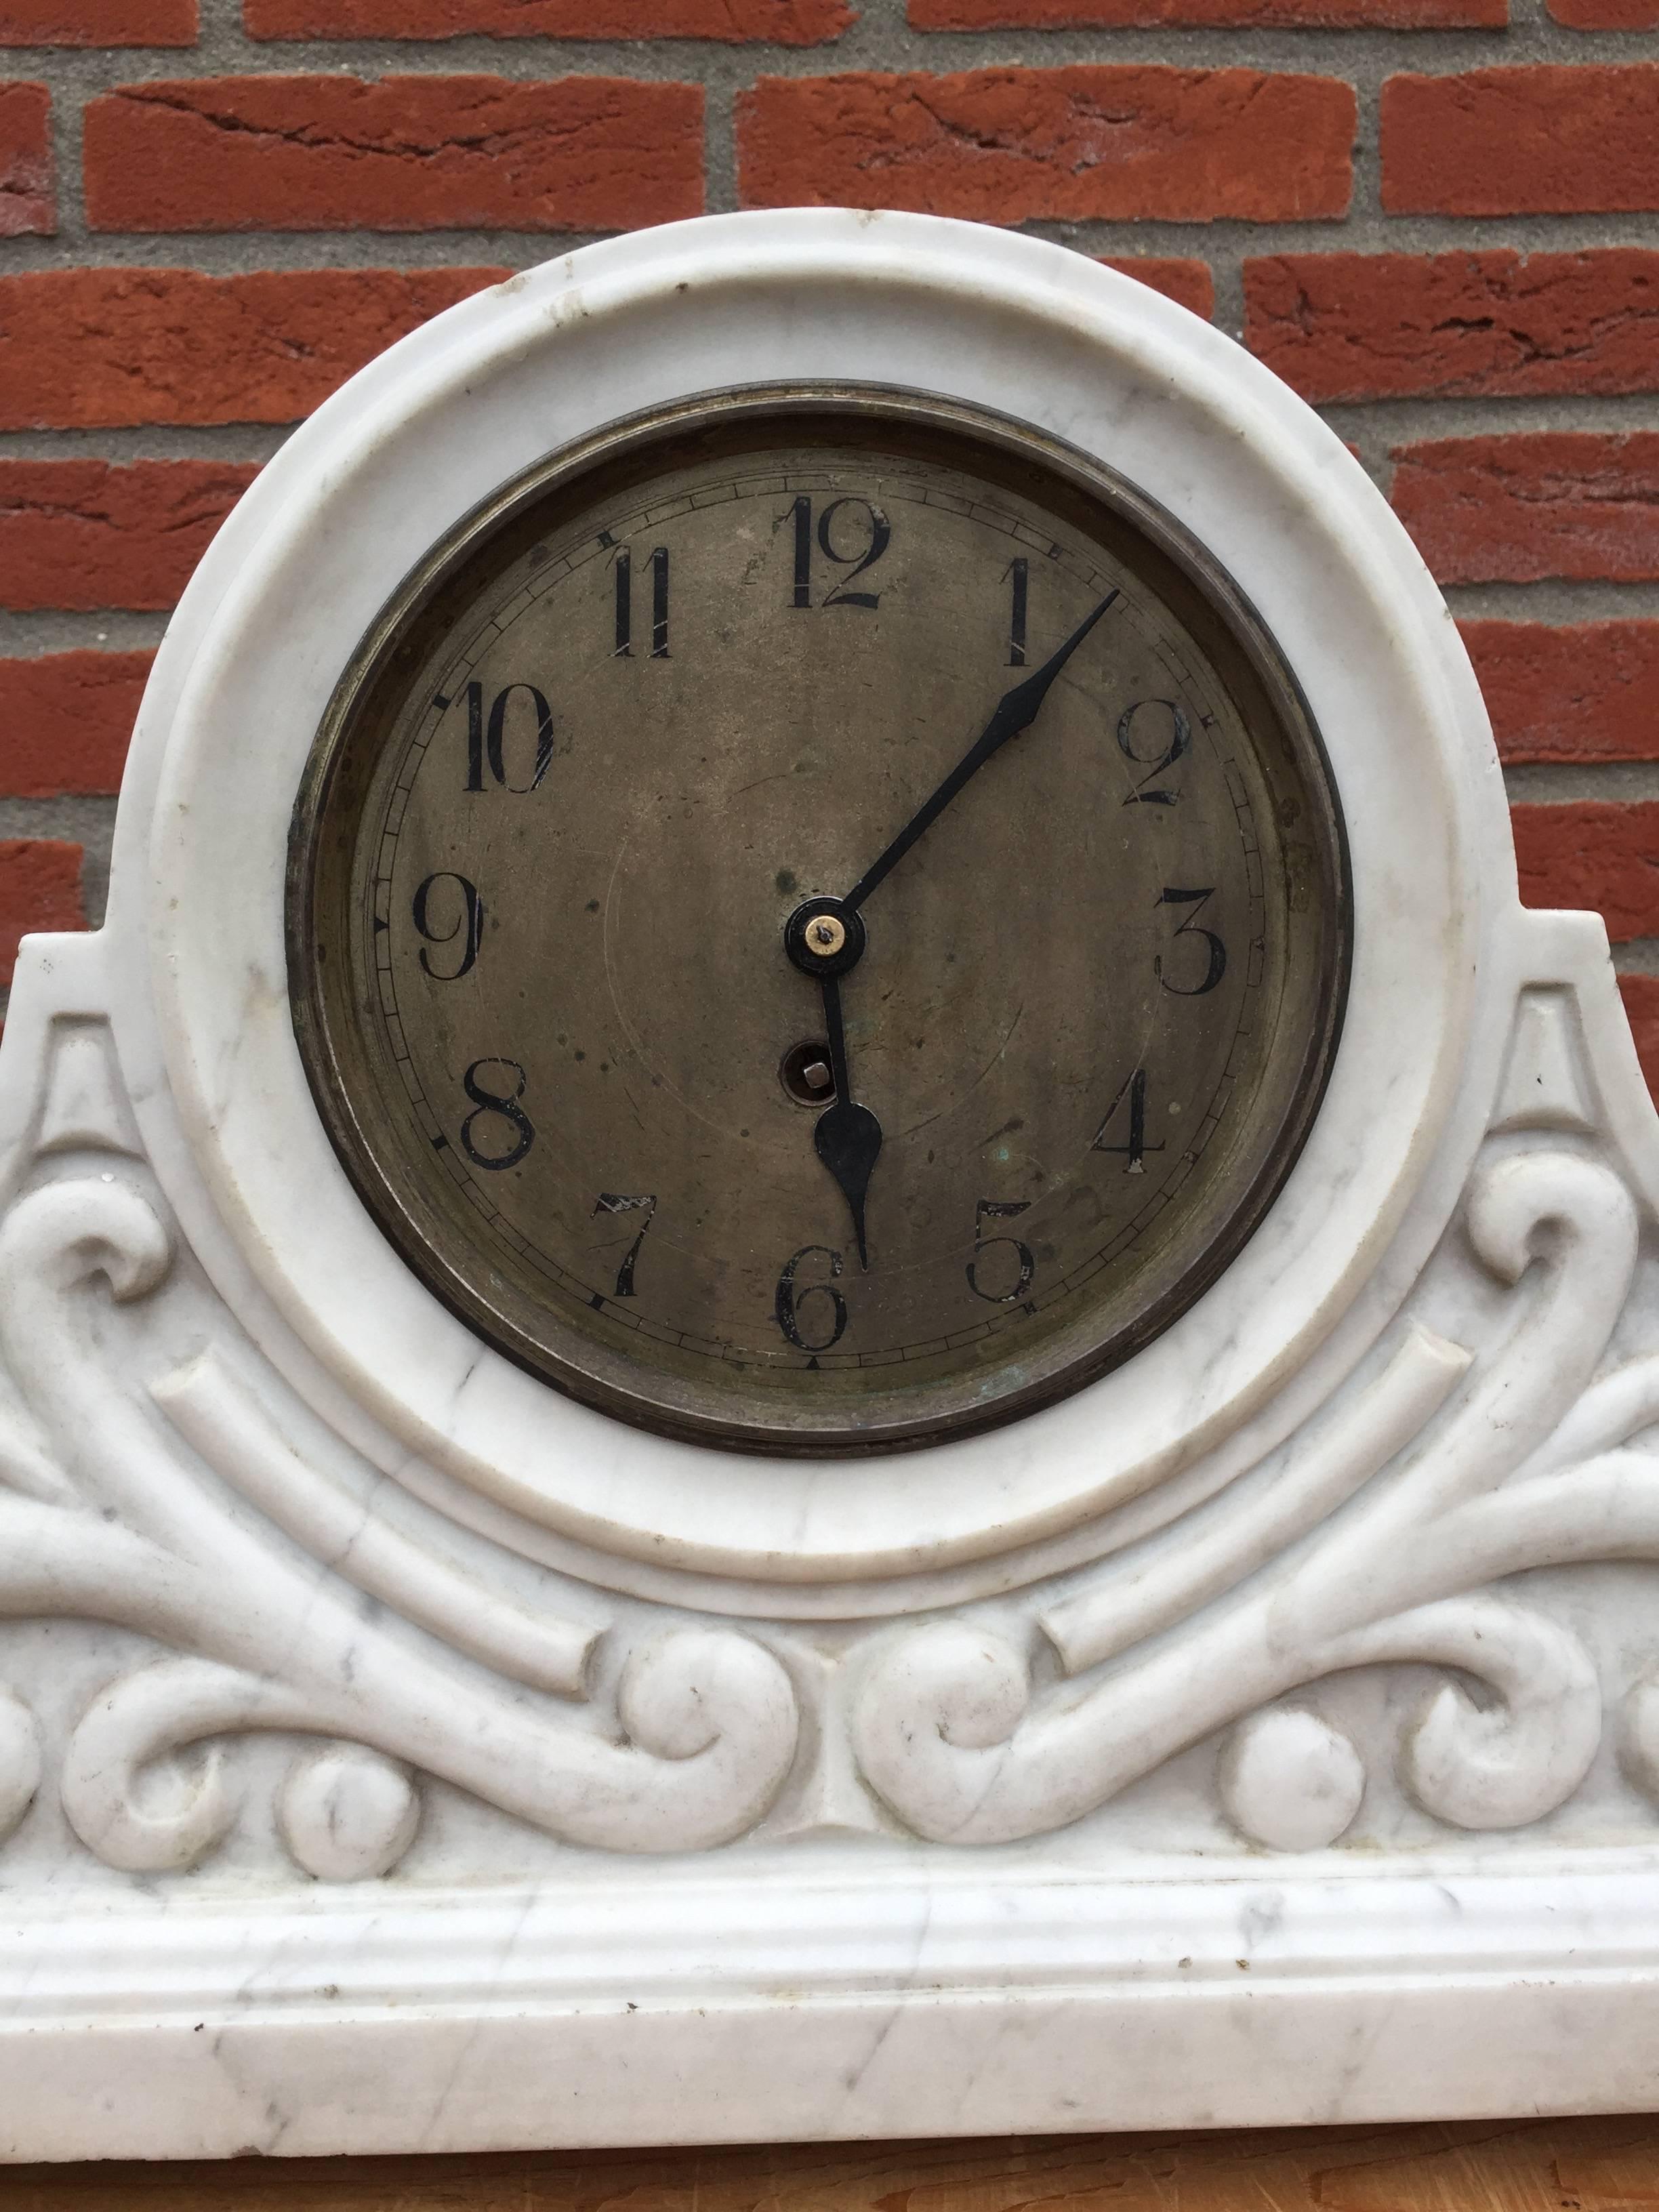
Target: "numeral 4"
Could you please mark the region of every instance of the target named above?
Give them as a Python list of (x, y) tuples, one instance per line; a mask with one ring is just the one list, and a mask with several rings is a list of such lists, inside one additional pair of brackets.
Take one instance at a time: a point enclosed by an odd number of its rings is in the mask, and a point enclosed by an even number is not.
[[(1104, 1152), (1127, 1154), (1126, 1173), (1143, 1175), (1145, 1153), (1165, 1149), (1162, 1141), (1148, 1145), (1146, 1140), (1146, 1070), (1138, 1066), (1114, 1099), (1094, 1138), (1091, 1148)], [(1107, 1133), (1121, 1108), (1127, 1109), (1127, 1141), (1123, 1143), (1106, 1142)]]

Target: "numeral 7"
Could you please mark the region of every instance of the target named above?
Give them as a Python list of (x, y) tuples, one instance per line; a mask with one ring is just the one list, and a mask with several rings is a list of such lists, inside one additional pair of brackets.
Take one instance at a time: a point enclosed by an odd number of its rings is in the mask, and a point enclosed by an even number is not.
[(655, 1213), (656, 1194), (625, 1194), (601, 1192), (592, 1210), (595, 1218), (601, 1214), (623, 1215), (642, 1211), (645, 1218), (618, 1269), (613, 1295), (618, 1298), (635, 1297), (635, 1266)]

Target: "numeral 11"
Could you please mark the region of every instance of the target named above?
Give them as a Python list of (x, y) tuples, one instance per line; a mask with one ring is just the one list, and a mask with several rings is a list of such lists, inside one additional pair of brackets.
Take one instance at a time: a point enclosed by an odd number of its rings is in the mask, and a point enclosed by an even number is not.
[[(651, 551), (650, 562), (652, 589), (652, 638), (650, 658), (669, 658), (668, 625), (669, 550), (660, 545)], [(617, 553), (615, 567), (615, 655), (632, 658), (632, 575), (630, 550), (623, 546)]]

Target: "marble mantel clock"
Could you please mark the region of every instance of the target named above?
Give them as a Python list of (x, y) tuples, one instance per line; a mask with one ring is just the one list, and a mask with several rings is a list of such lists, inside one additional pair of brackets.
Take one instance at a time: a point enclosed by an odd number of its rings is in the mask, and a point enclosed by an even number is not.
[(1659, 1141), (1595, 916), (1523, 913), (1491, 732), (1452, 622), (1407, 538), (1338, 438), (1219, 332), (1079, 254), (963, 224), (825, 210), (713, 218), (584, 249), (443, 314), (354, 379), (273, 459), (207, 554), (157, 657), (124, 787), (106, 927), (25, 944), (0, 1064), (0, 2153), (18, 2159), (881, 2136), (1651, 2107), (1659, 2051)]

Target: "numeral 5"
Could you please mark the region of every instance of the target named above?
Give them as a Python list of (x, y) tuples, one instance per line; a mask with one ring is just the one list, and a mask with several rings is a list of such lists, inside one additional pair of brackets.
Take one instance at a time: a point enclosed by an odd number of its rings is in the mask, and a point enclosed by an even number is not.
[[(966, 1279), (974, 1294), (988, 1303), (1015, 1304), (1024, 1299), (1034, 1279), (1036, 1261), (1030, 1247), (1022, 1240), (1011, 1236), (985, 1236), (984, 1228), (987, 1221), (1014, 1218), (1028, 1209), (1030, 1201), (998, 1201), (980, 1200), (975, 1206), (974, 1256), (965, 1269)], [(987, 1255), (1005, 1247), (1012, 1253), (1018, 1273), (1012, 1286), (1005, 1290), (988, 1289), (981, 1283), (978, 1270)]]

